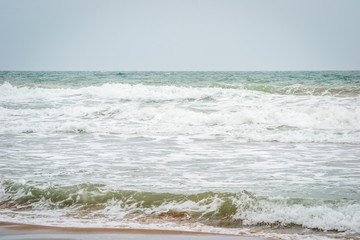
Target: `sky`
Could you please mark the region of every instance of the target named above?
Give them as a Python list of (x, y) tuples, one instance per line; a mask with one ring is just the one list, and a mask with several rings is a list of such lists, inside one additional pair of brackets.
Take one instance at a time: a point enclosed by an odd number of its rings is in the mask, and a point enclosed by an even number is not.
[(0, 0), (0, 70), (59, 70), (70, 71), (74, 70), (131, 71), (198, 71), (309, 70), (360, 70), (360, 0), (354, 0), (30, 0)]

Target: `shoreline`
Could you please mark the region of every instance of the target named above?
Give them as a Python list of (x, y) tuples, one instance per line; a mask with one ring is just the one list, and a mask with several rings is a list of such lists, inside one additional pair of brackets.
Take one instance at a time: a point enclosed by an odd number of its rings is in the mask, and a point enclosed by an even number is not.
[(101, 240), (110, 239), (124, 239), (140, 240), (144, 239), (153, 240), (161, 239), (178, 240), (186, 240), (188, 239), (195, 240), (271, 240), (270, 238), (256, 237), (244, 235), (236, 235), (213, 233), (169, 230), (135, 229), (113, 228), (90, 228), (68, 227), (47, 226), (4, 222), (0, 222), (0, 239), (103, 239)]

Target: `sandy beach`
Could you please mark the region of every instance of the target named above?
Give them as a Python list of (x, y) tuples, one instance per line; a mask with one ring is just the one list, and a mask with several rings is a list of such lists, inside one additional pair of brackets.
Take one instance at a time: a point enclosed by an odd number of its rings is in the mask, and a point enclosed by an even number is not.
[(60, 227), (56, 227), (33, 225), (0, 222), (0, 239), (45, 239), (112, 239), (135, 240), (140, 239), (155, 240), (163, 240), (167, 239), (174, 240), (230, 240), (264, 240), (269, 238), (264, 238), (243, 236), (227, 235), (203, 233), (179, 231), (153, 230), (131, 229), (97, 228), (80, 228)]

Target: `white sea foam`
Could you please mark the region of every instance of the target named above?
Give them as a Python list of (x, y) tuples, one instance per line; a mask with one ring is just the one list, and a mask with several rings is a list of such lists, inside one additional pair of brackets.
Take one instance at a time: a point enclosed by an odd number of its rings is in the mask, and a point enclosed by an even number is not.
[(139, 229), (162, 230), (166, 230), (179, 231), (207, 233), (224, 234), (270, 238), (282, 240), (331, 240), (329, 239), (346, 240), (350, 238), (345, 237), (344, 238), (337, 236), (332, 237), (330, 236), (322, 236), (311, 234), (282, 233), (270, 232), (259, 230), (254, 231), (246, 227), (240, 228), (224, 228), (209, 226), (199, 223), (177, 223), (166, 221), (150, 222), (126, 220), (120, 222), (115, 220), (103, 219), (96, 222), (92, 221), (92, 219), (68, 219), (63, 217), (55, 212), (51, 217), (44, 215), (35, 215), (31, 214), (25, 215), (18, 215), (16, 218), (5, 214), (2, 218), (3, 221), (8, 222), (24, 224), (64, 227), (93, 228), (106, 228), (129, 229)]
[(35, 132), (87, 132), (114, 133), (141, 136), (148, 136), (181, 135), (211, 138), (218, 136), (248, 141), (312, 142), (339, 142), (358, 143), (360, 138), (360, 109), (357, 98), (345, 98), (309, 96), (287, 96), (266, 94), (239, 89), (192, 88), (169, 86), (154, 86), (119, 84), (106, 84), (96, 87), (88, 87), (76, 89), (54, 89), (15, 87), (8, 83), (4, 83), (0, 88), (1, 93), (0, 101), (4, 107), (0, 108), (1, 114), (1, 120), (5, 123), (1, 126), (0, 131), (6, 133)]

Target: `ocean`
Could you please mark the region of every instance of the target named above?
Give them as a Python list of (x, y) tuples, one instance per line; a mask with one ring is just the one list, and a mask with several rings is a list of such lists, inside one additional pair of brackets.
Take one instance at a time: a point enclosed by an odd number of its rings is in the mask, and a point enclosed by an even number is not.
[(0, 221), (54, 226), (159, 229), (194, 231), (271, 237), (279, 239), (303, 239), (360, 238), (360, 72), (171, 72), (23, 72), (1, 71), (0, 76)]

